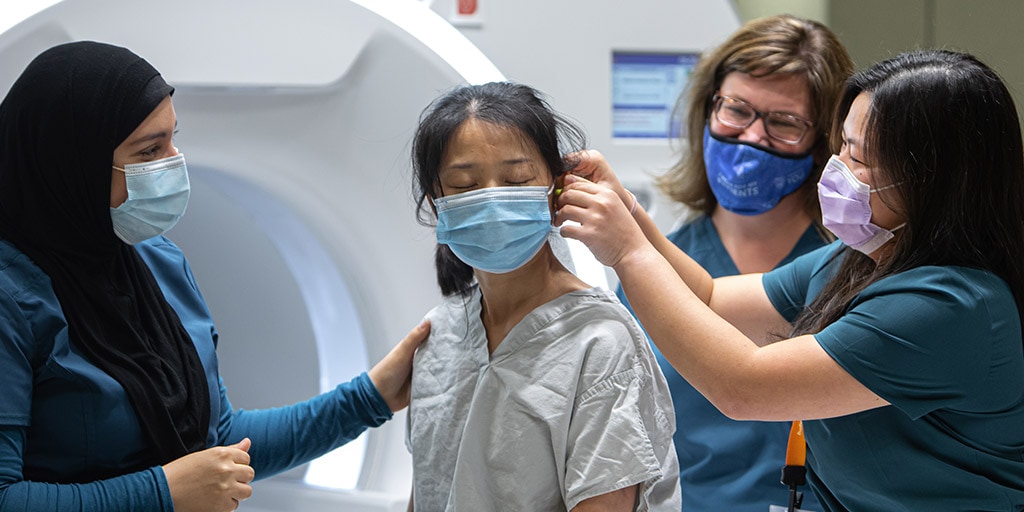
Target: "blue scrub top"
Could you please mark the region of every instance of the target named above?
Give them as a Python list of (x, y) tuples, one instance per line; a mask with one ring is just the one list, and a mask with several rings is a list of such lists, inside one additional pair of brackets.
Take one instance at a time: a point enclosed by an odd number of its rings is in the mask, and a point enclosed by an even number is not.
[[(68, 333), (59, 304), (48, 279), (28, 258), (5, 241), (0, 243), (0, 288), (15, 300), (0, 300), (0, 332), (7, 333), (0, 347), (0, 357), (5, 371), (0, 374), (0, 389), (17, 390), (0, 394), (0, 421), (3, 425), (32, 426), (24, 454), (25, 473), (43, 481), (88, 481), (98, 474), (109, 474), (121, 467), (136, 466), (145, 456), (144, 439), (139, 422), (124, 390), (118, 382), (88, 361), (68, 340)], [(216, 335), (211, 318), (180, 250), (161, 236), (137, 245), (137, 250), (150, 267), (168, 302), (177, 313), (194, 342), (205, 371), (210, 395), (211, 419), (207, 445), (213, 445), (217, 437), (216, 429), (221, 407), (215, 348)]]
[[(873, 282), (852, 301), (843, 317), (814, 336), (819, 344), (844, 370), (891, 405), (837, 418), (803, 422), (808, 446), (809, 478), (827, 511), (864, 510), (906, 511), (945, 510), (997, 511), (1024, 510), (1024, 353), (1019, 312), (1007, 283), (988, 271), (958, 267), (923, 266)], [(843, 245), (837, 242), (798, 259), (792, 264), (764, 275), (763, 282), (772, 304), (790, 321), (820, 293), (842, 258), (833, 258)]]
[[(658, 362), (669, 384), (676, 414), (676, 429), (674, 440), (680, 464), (680, 480), (684, 511), (766, 512), (771, 504), (785, 506), (788, 502), (788, 487), (781, 483), (781, 470), (784, 465), (791, 422), (736, 421), (725, 416), (681, 376), (652, 344)], [(724, 246), (709, 216), (702, 215), (668, 235), (669, 239), (715, 277), (738, 275), (739, 271)], [(826, 243), (811, 225), (780, 265), (790, 262), (796, 257), (821, 247)], [(821, 511), (820, 505), (806, 486), (801, 509)], [(630, 306), (620, 286), (616, 294), (625, 305)]]

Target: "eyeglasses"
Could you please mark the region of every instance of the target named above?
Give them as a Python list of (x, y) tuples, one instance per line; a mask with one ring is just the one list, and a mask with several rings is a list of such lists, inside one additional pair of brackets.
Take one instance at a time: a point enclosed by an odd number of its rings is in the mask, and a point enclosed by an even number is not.
[(762, 118), (768, 136), (784, 144), (795, 145), (801, 141), (808, 129), (814, 125), (810, 122), (789, 114), (778, 112), (760, 112), (744, 101), (726, 96), (717, 95), (713, 97), (714, 104), (713, 111), (716, 119), (725, 126), (736, 129), (745, 129), (752, 125), (758, 118)]

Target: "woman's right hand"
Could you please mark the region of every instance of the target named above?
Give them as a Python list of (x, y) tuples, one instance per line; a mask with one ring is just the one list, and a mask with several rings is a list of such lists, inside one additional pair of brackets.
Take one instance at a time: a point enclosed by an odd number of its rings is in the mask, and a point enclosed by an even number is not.
[(638, 247), (651, 246), (630, 210), (630, 208), (612, 188), (589, 181), (575, 174), (566, 176), (563, 189), (558, 199), (558, 208), (554, 223), (559, 229), (562, 236), (578, 240), (585, 244), (599, 262), (606, 266), (614, 268), (628, 255), (637, 254)]
[(250, 459), (248, 452), (252, 442), (247, 438), (234, 445), (214, 447), (186, 455), (163, 466), (175, 512), (222, 512), (233, 511), (238, 508), (240, 502), (250, 497), (252, 493), (250, 483), (256, 474), (249, 465)]

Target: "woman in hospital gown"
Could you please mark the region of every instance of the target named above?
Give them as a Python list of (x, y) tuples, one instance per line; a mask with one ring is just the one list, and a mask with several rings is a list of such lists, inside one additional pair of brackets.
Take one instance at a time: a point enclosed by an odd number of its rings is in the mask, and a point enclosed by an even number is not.
[(582, 143), (581, 131), (560, 119), (530, 87), (505, 82), (459, 88), (436, 100), (425, 113), (415, 137), (413, 152), (420, 212), (436, 215), (438, 282), (446, 299), (428, 314), (433, 331), (415, 357), (407, 439), (414, 463), (413, 504), (417, 511), (556, 510), (679, 510), (678, 467), (672, 441), (674, 418), (667, 384), (637, 323), (611, 292), (591, 287), (565, 268), (548, 245), (555, 180), (567, 167), (558, 143)]

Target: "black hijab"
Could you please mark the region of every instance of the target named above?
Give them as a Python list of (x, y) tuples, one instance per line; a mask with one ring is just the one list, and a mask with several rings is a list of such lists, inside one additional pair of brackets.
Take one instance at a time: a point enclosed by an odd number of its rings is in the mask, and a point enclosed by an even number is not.
[(210, 418), (209, 388), (195, 346), (135, 248), (122, 242), (114, 234), (109, 210), (113, 152), (173, 89), (150, 64), (127, 49), (96, 42), (73, 42), (54, 47), (37, 56), (19, 77), (0, 106), (0, 235), (30, 257), (49, 277), (66, 318), (71, 345), (124, 387), (151, 447), (145, 467), (162, 464), (205, 447)]

